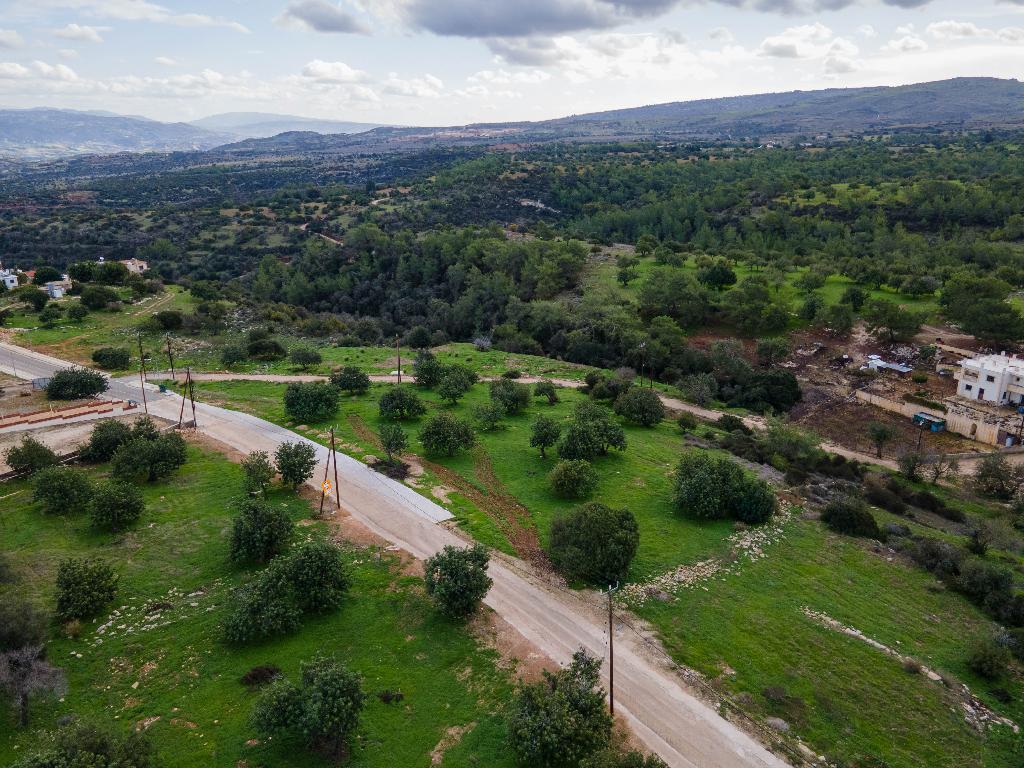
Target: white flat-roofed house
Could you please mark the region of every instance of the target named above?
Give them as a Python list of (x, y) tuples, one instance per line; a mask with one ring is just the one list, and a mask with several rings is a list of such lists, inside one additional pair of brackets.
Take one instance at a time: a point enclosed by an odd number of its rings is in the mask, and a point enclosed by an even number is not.
[(12, 290), (18, 287), (19, 283), (17, 275), (13, 270), (0, 269), (0, 280), (7, 290)]
[(958, 381), (957, 396), (967, 399), (986, 402), (998, 405), (1024, 406), (1024, 359), (1001, 353), (962, 360), (958, 371), (954, 375)]
[(52, 281), (45, 284), (45, 289), (50, 299), (58, 299), (63, 298), (66, 290), (66, 287), (63, 281)]

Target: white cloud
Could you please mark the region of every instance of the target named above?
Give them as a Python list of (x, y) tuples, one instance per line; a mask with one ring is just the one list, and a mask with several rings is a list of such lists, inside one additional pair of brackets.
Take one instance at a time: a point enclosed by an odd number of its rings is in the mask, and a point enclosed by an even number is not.
[(49, 80), (57, 80), (67, 82), (77, 81), (79, 76), (69, 67), (63, 64), (52, 65), (42, 61), (37, 60), (32, 62), (34, 70), (42, 77)]
[(80, 25), (76, 23), (69, 23), (64, 27), (53, 31), (54, 35), (61, 38), (75, 41), (95, 43), (99, 44), (104, 42), (100, 32), (109, 30), (109, 27), (97, 27), (86, 25)]
[(362, 82), (368, 79), (367, 73), (353, 68), (341, 61), (329, 62), (318, 59), (306, 64), (302, 72), (303, 76), (317, 82), (324, 83), (355, 83)]
[(155, 63), (168, 67), (173, 67), (178, 65), (178, 61), (170, 57), (164, 56), (158, 56), (154, 58)]
[(204, 14), (190, 13), (176, 13), (166, 7), (144, 0), (36, 0), (42, 6), (77, 10), (89, 16), (127, 21), (141, 21), (187, 27), (218, 27), (230, 29), (242, 33), (249, 33), (248, 28), (237, 22)]
[(0, 29), (0, 49), (12, 49), (21, 47), (24, 42), (20, 34), (14, 30)]
[(68, 48), (58, 49), (58, 54), (61, 58), (66, 59), (73, 59), (78, 58), (79, 52), (75, 49)]
[(778, 35), (768, 37), (763, 40), (757, 51), (758, 55), (766, 57), (790, 59), (809, 58), (820, 56), (827, 51), (827, 45), (833, 38), (832, 30), (819, 22), (807, 25), (802, 25), (788, 28)]
[(708, 35), (710, 39), (726, 43), (732, 43), (735, 39), (733, 34), (727, 27), (721, 26), (711, 30)]
[(443, 82), (433, 75), (427, 74), (422, 77), (417, 77), (404, 79), (399, 77), (396, 73), (390, 73), (382, 85), (382, 90), (390, 95), (409, 96), (420, 98), (436, 98), (440, 96), (443, 88)]
[(30, 75), (30, 70), (19, 63), (11, 62), (0, 62), (0, 79), (14, 79), (25, 78)]
[(928, 49), (928, 44), (922, 39), (915, 35), (905, 35), (899, 38), (893, 39), (886, 43), (882, 48), (883, 51), (893, 53), (911, 53), (924, 51)]
[(339, 6), (325, 0), (291, 0), (285, 10), (275, 21), (284, 25), (293, 24), (308, 30), (324, 33), (364, 33), (368, 31), (362, 23)]
[(857, 27), (857, 33), (866, 38), (873, 38), (877, 37), (877, 32), (874, 27), (870, 24), (865, 24)]
[(513, 83), (524, 84), (534, 84), (544, 82), (551, 79), (551, 75), (543, 70), (539, 69), (533, 69), (511, 72), (504, 69), (496, 70), (483, 70), (471, 75), (466, 79), (470, 82), (475, 82), (497, 84), (509, 84)]
[(965, 22), (949, 20), (929, 24), (925, 32), (937, 40), (946, 41), (982, 39), (994, 39), (1011, 43), (1021, 42), (1024, 38), (1024, 28), (1016, 27), (1005, 27), (997, 30), (988, 28), (980, 27), (972, 22)]

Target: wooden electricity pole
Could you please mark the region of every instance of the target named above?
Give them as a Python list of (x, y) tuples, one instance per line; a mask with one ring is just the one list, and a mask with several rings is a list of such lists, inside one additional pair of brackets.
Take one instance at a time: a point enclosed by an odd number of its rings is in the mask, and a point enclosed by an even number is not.
[(145, 413), (148, 415), (148, 406), (145, 389), (145, 385), (146, 381), (145, 376), (145, 369), (144, 354), (142, 342), (141, 333), (138, 333), (138, 344), (140, 359), (140, 382)]
[(618, 590), (620, 584), (617, 583), (613, 586), (609, 585), (608, 592), (608, 630), (609, 652), (609, 701), (610, 713), (614, 718), (614, 628), (613, 605), (612, 599), (614, 592)]
[(186, 378), (184, 383), (179, 417), (178, 427), (180, 430), (182, 426), (185, 400), (191, 379), (190, 371), (190, 367), (187, 367), (186, 372)]
[(189, 396), (193, 418), (193, 428), (197, 430), (198, 426), (196, 411), (194, 393), (194, 381), (190, 375), (188, 384)]
[(169, 360), (170, 369), (172, 382), (175, 381), (175, 376), (173, 354), (170, 337), (169, 333), (166, 337), (167, 349)]
[(396, 335), (396, 347), (398, 364), (397, 369), (397, 382), (400, 386), (401, 382), (401, 365), (402, 367), (401, 359), (400, 336)]
[(337, 458), (335, 440), (335, 430), (333, 426), (331, 429), (331, 457), (334, 467), (334, 477), (335, 485), (334, 489), (336, 497), (336, 503), (339, 514), (341, 510), (340, 499), (340, 487), (338, 479), (338, 475)]

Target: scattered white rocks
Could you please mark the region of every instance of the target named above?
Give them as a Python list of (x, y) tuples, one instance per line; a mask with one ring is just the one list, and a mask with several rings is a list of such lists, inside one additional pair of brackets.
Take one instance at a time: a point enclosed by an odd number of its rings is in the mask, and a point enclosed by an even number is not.
[(726, 575), (738, 573), (744, 562), (755, 562), (767, 556), (766, 548), (786, 537), (784, 530), (793, 517), (793, 505), (780, 499), (779, 512), (766, 525), (739, 530), (728, 536), (726, 540), (731, 546), (733, 558), (727, 563), (715, 558), (689, 564), (683, 564), (646, 582), (625, 585), (619, 594), (621, 599), (634, 606), (642, 605), (651, 598), (667, 602), (675, 599), (674, 593), (680, 590), (698, 588), (709, 591), (705, 583), (717, 577), (724, 581)]
[(128, 603), (117, 608), (96, 628), (94, 635), (89, 644), (94, 647), (102, 645), (104, 640), (144, 633), (187, 619), (202, 612), (208, 612), (216, 609), (216, 604), (205, 605), (223, 588), (222, 579), (217, 579), (209, 586), (187, 593), (176, 587), (170, 588), (165, 595), (157, 599), (141, 602), (136, 598), (130, 598)]
[[(866, 635), (858, 629), (847, 626), (823, 613), (805, 606), (801, 609), (807, 617), (831, 630), (841, 633), (861, 641), (912, 668), (916, 667), (919, 674), (933, 682), (944, 683), (942, 676), (937, 672), (925, 666), (908, 656), (903, 655), (896, 650)], [(995, 725), (1001, 725), (1011, 728), (1015, 734), (1019, 732), (1019, 726), (1012, 720), (995, 713), (974, 696), (965, 684), (961, 683), (949, 689), (960, 698), (966, 722), (980, 732)]]

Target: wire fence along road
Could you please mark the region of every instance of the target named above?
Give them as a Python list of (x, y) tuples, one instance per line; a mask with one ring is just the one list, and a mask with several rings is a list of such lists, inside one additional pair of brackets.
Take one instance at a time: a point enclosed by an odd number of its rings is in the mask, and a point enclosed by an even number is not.
[[(616, 633), (615, 668), (616, 712), (624, 717), (641, 743), (673, 768), (784, 768), (788, 763), (768, 750), (736, 723), (722, 718), (716, 708), (690, 692), (668, 658), (654, 651), (651, 639), (635, 632)], [(489, 570), (494, 583), (484, 602), (548, 658), (565, 664), (581, 646), (594, 655), (603, 658), (607, 642), (607, 609), (589, 604), (585, 596), (556, 586), (518, 561), (494, 556)], [(339, 453), (340, 492), (344, 510), (382, 538), (422, 560), (449, 546), (465, 546), (465, 539), (436, 521), (449, 517), (447, 511), (411, 490), (348, 457)], [(282, 441), (302, 441), (315, 445), (320, 463), (310, 484), (317, 492), (326, 467), (327, 449), (292, 432), (248, 414), (197, 403), (197, 429), (213, 439), (242, 452), (264, 450), (272, 453)], [(0, 361), (9, 357), (30, 376), (48, 375), (67, 363), (6, 345), (0, 345)], [(182, 400), (176, 395), (160, 393), (154, 388), (149, 397), (149, 412), (176, 422)], [(111, 385), (132, 392), (130, 385), (114, 381)]]

